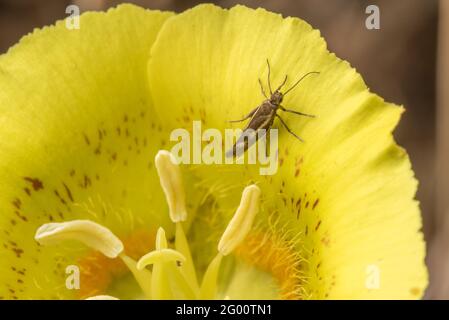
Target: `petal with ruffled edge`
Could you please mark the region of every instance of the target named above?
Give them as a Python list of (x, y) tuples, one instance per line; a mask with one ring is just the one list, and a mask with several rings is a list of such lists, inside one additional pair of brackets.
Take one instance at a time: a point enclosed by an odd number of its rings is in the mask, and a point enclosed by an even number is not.
[[(192, 166), (191, 170), (198, 178), (197, 184), (210, 186), (213, 207), (223, 214), (216, 219), (197, 218), (189, 235), (204, 247), (204, 230), (211, 234), (212, 230), (223, 228), (218, 221), (227, 221), (236, 204), (228, 199), (235, 199), (244, 185), (256, 180), (262, 190), (263, 200), (259, 224), (247, 242), (240, 250), (240, 259), (276, 276), (284, 288), (283, 297), (304, 298), (420, 298), (427, 284), (427, 271), (424, 263), (425, 247), (420, 229), (421, 221), (418, 204), (414, 199), (417, 186), (406, 152), (396, 145), (391, 133), (399, 121), (403, 108), (386, 102), (368, 90), (361, 77), (348, 63), (329, 53), (319, 32), (300, 19), (282, 17), (262, 9), (254, 10), (239, 6), (226, 10), (210, 5), (201, 5), (174, 17), (165, 23), (152, 49), (148, 68), (151, 91), (156, 111), (168, 129), (191, 128), (193, 120), (202, 120), (203, 129), (212, 128), (224, 129), (229, 127), (228, 120), (240, 119), (263, 100), (256, 78), (267, 79), (266, 58), (271, 62), (273, 88), (281, 82), (285, 74), (289, 75), (288, 87), (300, 76), (311, 71), (319, 71), (320, 75), (307, 78), (285, 98), (284, 107), (318, 116), (314, 119), (281, 113), (291, 129), (307, 142), (301, 143), (280, 127), (279, 146), (279, 170), (274, 176), (260, 176), (256, 165), (228, 165)], [(243, 277), (229, 273), (233, 284), (232, 291), (244, 292), (246, 284)], [(207, 260), (208, 250), (194, 250), (197, 260)]]

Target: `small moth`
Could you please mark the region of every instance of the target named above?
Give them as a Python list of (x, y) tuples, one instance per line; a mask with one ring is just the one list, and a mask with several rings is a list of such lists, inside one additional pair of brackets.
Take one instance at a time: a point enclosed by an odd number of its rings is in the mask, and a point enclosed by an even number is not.
[[(298, 139), (303, 142), (304, 141), (291, 130), (277, 112), (280, 108), (283, 112), (287, 112), (302, 116), (311, 117), (315, 117), (316, 116), (303, 113), (293, 110), (287, 109), (281, 104), (285, 95), (295, 88), (304, 78), (312, 74), (319, 74), (319, 72), (309, 72), (296, 81), (292, 86), (283, 93), (280, 91), (287, 81), (287, 74), (280, 86), (273, 92), (271, 86), (270, 77), (271, 67), (267, 58), (268, 73), (267, 80), (270, 93), (270, 98), (266, 94), (262, 82), (259, 77), (259, 82), (262, 94), (266, 99), (259, 106), (254, 109), (246, 116), (243, 119), (228, 121), (232, 123), (246, 121), (244, 120), (251, 119), (243, 130), (243, 133), (236, 142), (231, 150), (227, 151), (226, 155), (227, 157), (238, 156), (244, 152), (270, 129), (276, 116), (289, 133)], [(252, 139), (248, 139), (248, 132), (251, 130), (256, 136)], [(264, 129), (260, 135), (258, 130)]]

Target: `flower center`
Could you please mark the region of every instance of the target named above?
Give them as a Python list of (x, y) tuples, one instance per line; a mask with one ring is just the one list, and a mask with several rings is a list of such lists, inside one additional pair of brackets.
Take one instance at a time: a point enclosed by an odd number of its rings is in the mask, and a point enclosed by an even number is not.
[[(220, 265), (223, 257), (233, 252), (245, 238), (249, 232), (259, 208), (260, 189), (255, 185), (250, 185), (244, 189), (239, 207), (224, 232), (217, 246), (217, 253), (206, 269), (201, 282), (197, 278), (195, 265), (192, 259), (190, 247), (183, 228), (182, 222), (186, 220), (187, 216), (185, 197), (180, 169), (175, 163), (173, 156), (169, 152), (161, 150), (156, 156), (155, 163), (168, 204), (170, 217), (176, 227), (174, 244), (173, 249), (169, 247), (163, 228), (159, 228), (156, 236), (154, 249), (143, 256), (137, 261), (125, 254), (124, 246), (121, 240), (108, 229), (98, 224), (88, 220), (77, 220), (59, 223), (50, 223), (42, 225), (36, 232), (35, 239), (42, 245), (56, 244), (66, 240), (76, 240), (97, 251), (109, 258), (119, 258), (130, 271), (147, 299), (214, 299), (217, 295), (217, 282)], [(89, 298), (91, 299), (104, 299), (110, 297), (102, 295)]]

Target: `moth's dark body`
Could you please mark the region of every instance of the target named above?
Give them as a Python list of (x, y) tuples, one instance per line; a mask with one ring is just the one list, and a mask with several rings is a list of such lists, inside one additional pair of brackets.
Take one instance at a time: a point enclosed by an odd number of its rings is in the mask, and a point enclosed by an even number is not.
[(270, 100), (265, 100), (260, 106), (255, 109), (250, 121), (244, 129), (245, 130), (250, 128), (255, 130), (260, 129), (264, 129), (268, 130), (272, 126), (277, 110), (279, 106), (274, 105)]
[[(273, 124), (275, 117), (278, 117), (281, 123), (287, 130), (290, 133), (301, 141), (303, 140), (290, 130), (282, 118), (277, 113), (278, 109), (288, 112), (303, 116), (314, 117), (314, 116), (291, 110), (284, 108), (281, 104), (285, 95), (291, 90), (305, 77), (310, 74), (319, 72), (312, 72), (308, 73), (297, 81), (293, 86), (284, 93), (280, 92), (280, 90), (287, 80), (287, 75), (282, 83), (273, 93), (271, 89), (270, 78), (270, 66), (267, 59), (268, 71), (268, 84), (270, 91), (270, 97), (268, 98), (259, 78), (259, 81), (262, 93), (267, 99), (263, 101), (261, 105), (252, 110), (245, 118), (239, 120), (231, 121), (232, 122), (240, 122), (250, 118), (249, 122), (243, 130), (246, 134), (250, 129), (255, 131), (255, 139), (252, 140), (250, 145), (248, 140), (243, 133), (241, 136), (234, 145), (233, 148), (226, 153), (227, 156), (233, 156), (237, 155), (237, 145), (241, 148), (243, 147), (242, 151), (244, 152), (270, 129)], [(257, 130), (265, 129), (264, 134), (258, 134)]]

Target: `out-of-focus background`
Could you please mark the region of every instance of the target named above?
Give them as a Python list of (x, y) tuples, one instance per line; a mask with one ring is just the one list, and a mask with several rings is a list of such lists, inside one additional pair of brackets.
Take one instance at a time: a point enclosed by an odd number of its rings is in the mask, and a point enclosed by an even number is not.
[[(289, 16), (300, 17), (319, 29), (328, 43), (329, 49), (350, 62), (363, 76), (369, 87), (388, 101), (404, 105), (407, 110), (395, 134), (398, 142), (408, 150), (417, 176), (420, 182), (418, 197), (423, 213), (424, 231), (428, 248), (427, 263), (429, 267), (431, 283), (425, 298), (434, 299), (449, 299), (449, 89), (449, 0), (270, 0), (261, 1), (247, 0), (211, 1), (223, 7), (230, 7), (237, 3), (255, 8), (260, 7)], [(0, 53), (4, 53), (12, 45), (34, 28), (52, 24), (55, 20), (67, 17), (65, 10), (69, 4), (77, 4), (83, 12), (89, 10), (103, 10), (124, 1), (109, 0), (0, 0)], [(137, 0), (129, 2), (153, 9), (169, 10), (180, 12), (202, 1), (186, 0)], [(380, 30), (368, 30), (365, 26), (367, 5), (377, 5), (380, 10)]]

